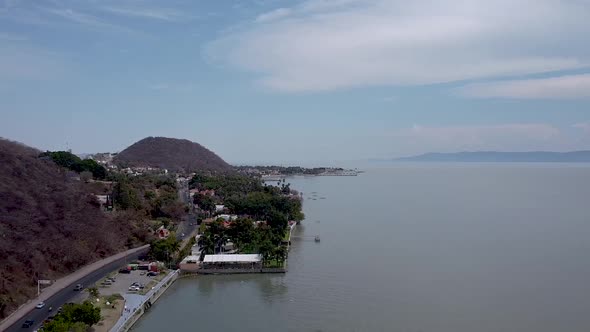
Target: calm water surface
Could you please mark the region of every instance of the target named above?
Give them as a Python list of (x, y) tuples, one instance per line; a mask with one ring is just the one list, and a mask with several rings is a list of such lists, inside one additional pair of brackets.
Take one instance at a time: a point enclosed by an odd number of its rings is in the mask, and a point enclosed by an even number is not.
[[(554, 165), (398, 165), (391, 168), (371, 169), (357, 177), (318, 177), (289, 179), (293, 187), (305, 193), (304, 209), (307, 218), (297, 230), (289, 260), (289, 272), (285, 275), (204, 276), (177, 282), (136, 326), (134, 331), (356, 331), (449, 332), (524, 331), (545, 332), (590, 331), (590, 168)], [(321, 234), (321, 243), (314, 243), (313, 236)]]

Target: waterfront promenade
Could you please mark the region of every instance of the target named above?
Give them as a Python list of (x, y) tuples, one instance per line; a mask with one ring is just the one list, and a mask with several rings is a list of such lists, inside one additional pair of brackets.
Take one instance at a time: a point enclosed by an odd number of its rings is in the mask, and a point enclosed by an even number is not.
[(116, 324), (111, 328), (110, 332), (124, 332), (130, 329), (133, 325), (145, 312), (147, 308), (151, 307), (164, 292), (172, 285), (179, 275), (180, 270), (175, 270), (170, 273), (148, 292), (144, 295), (134, 294), (125, 294), (123, 295), (125, 302), (125, 309)]

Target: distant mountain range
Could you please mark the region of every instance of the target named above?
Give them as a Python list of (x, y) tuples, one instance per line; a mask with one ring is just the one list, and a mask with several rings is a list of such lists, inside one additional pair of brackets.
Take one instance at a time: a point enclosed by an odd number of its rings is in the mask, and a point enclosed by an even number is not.
[(554, 152), (535, 151), (531, 152), (507, 152), (485, 151), (480, 151), (476, 152), (439, 153), (428, 153), (415, 156), (394, 159), (389, 161), (402, 162), (590, 162), (590, 151)]
[(160, 137), (148, 137), (135, 143), (116, 155), (113, 161), (116, 164), (123, 167), (143, 167), (147, 166), (156, 167), (173, 171), (187, 171), (187, 172), (199, 170), (220, 171), (228, 171), (232, 169), (227, 163), (214, 153), (197, 143), (183, 139), (179, 139)]

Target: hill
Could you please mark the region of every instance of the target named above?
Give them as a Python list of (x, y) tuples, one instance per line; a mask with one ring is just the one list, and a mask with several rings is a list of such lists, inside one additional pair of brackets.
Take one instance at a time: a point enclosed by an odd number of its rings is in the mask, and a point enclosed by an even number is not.
[(47, 158), (39, 158), (40, 152), (20, 144), (0, 139), (0, 221), (0, 289), (0, 318), (4, 316), (36, 294), (36, 278), (56, 279), (73, 271), (82, 266), (125, 249), (127, 245), (133, 245), (133, 232), (129, 223), (120, 222), (103, 213), (96, 198), (85, 190), (81, 181), (72, 180), (68, 175), (69, 171), (59, 166)]
[(201, 145), (184, 139), (177, 139), (161, 137), (148, 137), (137, 142), (127, 148), (121, 152), (114, 158), (113, 162), (122, 167), (156, 167), (173, 171), (184, 171), (188, 172), (200, 170), (215, 171), (226, 171), (231, 170), (231, 166), (214, 153)]
[(440, 153), (428, 153), (416, 156), (394, 159), (394, 161), (438, 162), (590, 162), (590, 151), (556, 152), (546, 152), (542, 151), (526, 152), (505, 152), (483, 151), (477, 152)]

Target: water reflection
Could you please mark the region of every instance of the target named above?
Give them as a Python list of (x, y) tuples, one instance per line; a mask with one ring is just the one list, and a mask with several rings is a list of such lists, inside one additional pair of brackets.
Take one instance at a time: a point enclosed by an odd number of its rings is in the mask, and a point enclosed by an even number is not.
[(276, 301), (280, 302), (284, 301), (288, 292), (288, 287), (283, 274), (243, 274), (239, 275), (206, 275), (191, 279), (197, 286), (199, 292), (198, 296), (207, 298), (212, 296), (217, 297), (216, 290), (225, 290), (229, 287), (235, 287), (248, 286), (254, 284), (258, 291), (256, 293), (265, 303), (272, 303)]

